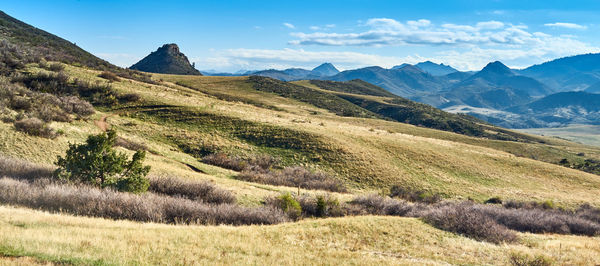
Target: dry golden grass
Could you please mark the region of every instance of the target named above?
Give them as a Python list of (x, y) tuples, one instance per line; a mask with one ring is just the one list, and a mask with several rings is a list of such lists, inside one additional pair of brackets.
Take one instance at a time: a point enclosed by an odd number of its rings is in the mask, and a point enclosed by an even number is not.
[[(0, 206), (0, 254), (20, 254), (26, 257), (8, 257), (1, 264), (59, 263), (148, 264), (338, 264), (508, 264), (512, 252), (545, 256), (560, 264), (600, 264), (600, 239), (576, 236), (519, 234), (522, 242), (510, 245), (496, 245), (479, 242), (435, 229), (415, 219), (388, 217), (353, 217), (319, 220), (310, 220), (273, 226), (228, 227), (177, 226), (116, 221), (60, 215), (4, 206)], [(343, 202), (357, 194), (383, 190), (393, 184), (403, 184), (439, 192), (450, 198), (484, 200), (493, 196), (522, 200), (553, 200), (560, 205), (573, 206), (586, 201), (600, 207), (600, 177), (533, 159), (514, 156), (516, 150), (524, 156), (547, 160), (568, 152), (575, 153), (582, 152), (594, 158), (600, 158), (600, 149), (551, 138), (544, 138), (547, 144), (531, 144), (481, 139), (382, 120), (341, 117), (310, 105), (270, 94), (255, 92), (243, 77), (204, 77), (155, 75), (155, 79), (164, 79), (163, 85), (152, 85), (124, 79), (111, 84), (120, 93), (135, 93), (151, 103), (181, 106), (195, 110), (312, 133), (339, 151), (341, 160), (330, 164), (310, 164), (314, 168), (334, 172), (350, 186), (352, 194), (335, 194)], [(240, 181), (232, 178), (236, 172), (205, 164), (169, 143), (158, 133), (167, 132), (178, 137), (208, 142), (250, 154), (261, 151), (259, 147), (228, 136), (179, 128), (170, 124), (139, 120), (129, 116), (121, 110), (116, 112), (102, 110), (86, 121), (75, 121), (71, 123), (52, 123), (51, 127), (62, 130), (65, 134), (54, 140), (32, 137), (15, 131), (11, 124), (0, 122), (0, 153), (40, 163), (50, 164), (66, 150), (69, 142), (83, 142), (87, 135), (101, 132), (93, 122), (108, 114), (107, 123), (116, 128), (122, 137), (144, 144), (150, 149), (145, 162), (152, 166), (152, 175), (173, 175), (187, 179), (210, 180), (219, 186), (235, 193), (239, 203), (246, 205), (257, 205), (263, 198), (286, 192), (296, 193), (296, 188), (272, 186)], [(197, 90), (175, 85), (181, 79), (195, 86), (276, 107), (271, 109), (236, 101), (223, 101)], [(66, 65), (65, 71), (71, 76), (90, 81), (104, 80), (96, 76), (101, 72)], [(301, 193), (316, 194), (323, 192), (302, 190)], [(188, 165), (200, 169), (203, 173), (193, 171)]]
[[(574, 205), (584, 202), (600, 205), (597, 191), (600, 187), (600, 177), (536, 160), (516, 157), (506, 151), (517, 151), (540, 158), (551, 157), (564, 151), (583, 152), (592, 157), (600, 157), (600, 149), (549, 138), (546, 144), (533, 144), (488, 140), (382, 120), (340, 117), (318, 108), (270, 94), (254, 91), (244, 77), (208, 77), (156, 75), (155, 79), (164, 79), (163, 85), (151, 85), (125, 79), (112, 83), (116, 90), (123, 93), (136, 93), (149, 102), (189, 107), (202, 112), (217, 114), (312, 133), (322, 138), (329, 146), (341, 151), (342, 160), (331, 164), (312, 164), (314, 168), (336, 173), (348, 182), (354, 192), (364, 192), (378, 190), (397, 183), (429, 189), (453, 198), (473, 198), (481, 201), (493, 196), (525, 200), (553, 200), (562, 205)], [(257, 148), (244, 142), (217, 134), (197, 132), (159, 123), (147, 122), (120, 115), (120, 111), (115, 113), (98, 113), (89, 121), (77, 121), (71, 124), (53, 123), (53, 127), (65, 131), (65, 135), (53, 141), (28, 136), (13, 130), (10, 124), (0, 123), (0, 152), (38, 162), (51, 163), (66, 149), (67, 143), (84, 141), (86, 135), (100, 131), (92, 122), (107, 114), (111, 115), (107, 121), (125, 137), (145, 144), (152, 150), (147, 159), (154, 174), (173, 174), (190, 179), (209, 179), (232, 190), (248, 204), (255, 204), (264, 196), (296, 189), (252, 184), (231, 179), (235, 172), (204, 164), (157, 138), (156, 132), (168, 132), (187, 139), (195, 139), (249, 153), (257, 152)], [(248, 104), (220, 100), (196, 90), (176, 85), (175, 81), (183, 81), (204, 89), (247, 98), (276, 106), (284, 111), (261, 108)], [(64, 70), (74, 77), (95, 82), (104, 80), (96, 76), (101, 72), (69, 66)], [(187, 165), (200, 169), (207, 174), (193, 172)]]
[(545, 256), (558, 264), (581, 265), (592, 265), (600, 262), (600, 238), (572, 236), (520, 234), (523, 239), (520, 243), (496, 245), (477, 241), (433, 228), (416, 219), (372, 216), (313, 220), (270, 226), (247, 226), (241, 227), (219, 226), (178, 226), (117, 221), (52, 214), (18, 208), (2, 206), (0, 210), (0, 249), (22, 255), (38, 261), (114, 264), (331, 264), (359, 264), (363, 265), (392, 264), (508, 264), (512, 253), (520, 253)]

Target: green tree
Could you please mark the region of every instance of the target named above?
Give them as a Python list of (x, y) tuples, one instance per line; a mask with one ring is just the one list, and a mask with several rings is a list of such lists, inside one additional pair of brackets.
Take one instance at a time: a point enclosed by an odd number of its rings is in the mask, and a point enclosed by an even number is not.
[(137, 193), (145, 192), (149, 186), (149, 182), (146, 176), (150, 170), (150, 166), (143, 166), (143, 162), (145, 157), (145, 151), (137, 151), (133, 156), (132, 160), (128, 162), (126, 154), (118, 153), (113, 149), (116, 139), (116, 131), (110, 130), (105, 133), (88, 136), (86, 143), (80, 144), (69, 144), (69, 148), (66, 153), (65, 157), (59, 156), (56, 164), (59, 166), (55, 174), (58, 178), (69, 181), (86, 183), (101, 187), (113, 187), (120, 191), (125, 191)]

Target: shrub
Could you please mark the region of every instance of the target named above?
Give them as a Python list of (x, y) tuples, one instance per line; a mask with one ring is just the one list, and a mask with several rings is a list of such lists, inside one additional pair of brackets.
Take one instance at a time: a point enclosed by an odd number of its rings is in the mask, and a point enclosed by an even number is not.
[(180, 178), (172, 177), (154, 177), (149, 178), (150, 182), (149, 191), (156, 193), (172, 196), (185, 198), (187, 199), (209, 203), (223, 204), (224, 203), (235, 203), (236, 199), (231, 192), (222, 189), (207, 181), (187, 181)]
[(554, 209), (555, 207), (554, 203), (552, 201), (548, 200), (541, 202), (529, 201), (527, 202), (510, 200), (505, 202), (503, 205), (505, 208), (520, 209), (540, 209), (547, 210)]
[(317, 189), (326, 190), (334, 192), (346, 192), (347, 190), (339, 180), (336, 180), (324, 173), (316, 172), (312, 172), (301, 166), (296, 166), (292, 167), (287, 167), (280, 171), (267, 171), (258, 167), (245, 170), (235, 178), (246, 181), (274, 185), (296, 187), (308, 189)]
[(148, 147), (143, 143), (139, 143), (134, 141), (125, 139), (121, 137), (117, 137), (117, 138), (114, 145), (128, 149), (132, 151), (140, 151), (138, 150), (148, 151)]
[(126, 94), (118, 95), (117, 98), (119, 101), (128, 103), (129, 102), (136, 102), (140, 100), (141, 99), (140, 95), (133, 93), (130, 93)]
[(202, 162), (209, 164), (236, 171), (241, 171), (245, 169), (248, 165), (246, 161), (238, 157), (231, 157), (226, 154), (222, 153), (213, 153), (202, 158)]
[(62, 64), (58, 63), (53, 63), (49, 65), (48, 64), (47, 69), (54, 72), (58, 72), (63, 71), (65, 67)]
[(442, 200), (441, 195), (423, 190), (417, 190), (400, 186), (401, 185), (393, 185), (390, 190), (390, 197), (397, 197), (413, 202), (436, 203)]
[(600, 208), (595, 208), (588, 204), (582, 204), (575, 212), (575, 214), (579, 217), (596, 223), (600, 224)]
[(105, 71), (100, 74), (97, 76), (106, 79), (112, 82), (119, 82), (120, 80), (118, 76), (114, 73), (109, 71)]
[(279, 210), (271, 208), (250, 208), (229, 204), (208, 204), (192, 200), (146, 193), (142, 195), (118, 192), (110, 189), (100, 189), (84, 185), (54, 184), (48, 184), (40, 186), (3, 177), (0, 181), (0, 203), (17, 205), (49, 211), (113, 219), (125, 219), (144, 222), (202, 224), (214, 225), (219, 224), (241, 225), (260, 224), (275, 224), (287, 221), (285, 215)]
[(38, 136), (52, 139), (57, 137), (57, 133), (52, 129), (47, 126), (43, 121), (37, 118), (27, 118), (14, 122), (15, 129), (33, 136)]
[(61, 102), (61, 106), (66, 112), (73, 113), (85, 117), (91, 115), (95, 113), (95, 111), (93, 107), (90, 103), (75, 96), (64, 96), (60, 98)]
[(491, 198), (490, 198), (483, 203), (487, 204), (502, 204), (502, 199), (499, 197), (493, 197)]
[(509, 242), (514, 242), (517, 238), (516, 234), (504, 226), (497, 223), (491, 218), (483, 212), (476, 208), (473, 208), (473, 204), (469, 203), (462, 203), (460, 204), (452, 204), (433, 209), (431, 210), (423, 217), (424, 221), (438, 228), (467, 236), (478, 240), (482, 240), (494, 243)]
[(355, 208), (355, 211), (358, 210), (367, 214), (378, 215), (407, 216), (413, 216), (415, 215), (414, 211), (416, 206), (418, 207), (421, 205), (412, 205), (406, 202), (393, 199), (372, 194), (367, 196), (359, 196), (348, 203), (360, 208)]
[(116, 140), (116, 131), (110, 130), (106, 133), (89, 136), (85, 144), (70, 144), (65, 157), (58, 157), (57, 165), (60, 166), (56, 173), (59, 178), (66, 180), (86, 183), (102, 187), (114, 187), (121, 191), (126, 191), (138, 193), (146, 191), (149, 185), (148, 181), (145, 177), (150, 170), (150, 166), (143, 166), (142, 163), (145, 157), (145, 151), (137, 151), (133, 156), (132, 161), (127, 161), (127, 155), (118, 153), (112, 149)]
[(69, 83), (69, 78), (66, 74), (62, 73), (48, 73), (41, 72), (34, 74), (20, 75), (13, 78), (12, 81), (18, 83), (22, 83), (28, 88), (34, 91), (48, 93), (56, 95), (63, 95), (68, 94), (72, 95), (76, 93), (76, 88)]
[(542, 255), (540, 255), (533, 257), (529, 255), (520, 253), (512, 253), (510, 257), (510, 259), (511, 265), (516, 266), (548, 266), (553, 265), (552, 260)]
[(268, 206), (272, 206), (281, 209), (290, 219), (294, 220), (298, 220), (301, 216), (302, 212), (302, 208), (299, 202), (295, 200), (293, 196), (289, 193), (284, 193), (277, 197), (269, 198), (264, 202)]
[(523, 232), (542, 233), (548, 233), (571, 234), (592, 236), (600, 234), (600, 224), (585, 219), (573, 214), (557, 210), (537, 209), (510, 209), (493, 206), (475, 206), (472, 208), (477, 208), (493, 219), (499, 224), (503, 225), (511, 229)]
[(8, 157), (0, 155), (0, 176), (4, 176), (9, 177), (16, 179), (34, 180), (44, 178), (51, 178), (54, 170), (53, 168), (48, 166), (31, 163), (20, 159)]

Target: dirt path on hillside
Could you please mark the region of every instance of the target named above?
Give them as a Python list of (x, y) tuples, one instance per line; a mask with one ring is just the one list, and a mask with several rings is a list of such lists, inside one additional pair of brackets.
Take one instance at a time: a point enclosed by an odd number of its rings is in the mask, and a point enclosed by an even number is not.
[[(110, 128), (110, 125), (106, 122), (109, 115), (103, 115), (99, 120), (95, 121), (94, 122), (95, 125), (103, 131), (105, 132), (106, 131)], [(110, 116), (112, 116), (111, 114)]]

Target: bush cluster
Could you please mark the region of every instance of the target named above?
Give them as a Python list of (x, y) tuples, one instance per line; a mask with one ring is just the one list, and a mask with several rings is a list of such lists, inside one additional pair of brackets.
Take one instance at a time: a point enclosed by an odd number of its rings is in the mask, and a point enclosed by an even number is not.
[(6, 39), (2, 39), (0, 42), (0, 75), (8, 75), (12, 73), (18, 69), (24, 68), (26, 64), (31, 63), (36, 63), (41, 61), (41, 56), (35, 52), (35, 54), (25, 50), (21, 47), (18, 46), (11, 43)]
[(52, 178), (55, 168), (48, 166), (36, 164), (23, 160), (15, 158), (0, 155), (0, 176), (5, 176), (17, 179), (27, 180), (32, 181), (36, 179), (45, 178)]
[(322, 172), (313, 172), (301, 166), (294, 166), (281, 168), (278, 164), (278, 160), (271, 156), (265, 155), (253, 157), (249, 159), (244, 159), (222, 153), (214, 153), (203, 157), (202, 160), (205, 163), (241, 172), (236, 178), (244, 181), (274, 185), (296, 187), (307, 189), (317, 189), (335, 192), (347, 192), (345, 186), (338, 180)]
[(236, 200), (232, 193), (226, 190), (222, 189), (207, 181), (186, 181), (180, 178), (172, 177), (149, 177), (150, 182), (149, 191), (154, 193), (168, 195), (174, 197), (179, 197), (201, 202), (219, 204), (227, 203), (232, 205)]
[(516, 234), (505, 226), (497, 223), (493, 218), (488, 216), (484, 211), (476, 208), (471, 203), (465, 203), (461, 204), (450, 204), (431, 209), (423, 217), (424, 221), (438, 228), (467, 236), (476, 239), (494, 243), (509, 242), (514, 242), (517, 238)]
[(274, 224), (287, 221), (285, 215), (279, 210), (271, 208), (250, 208), (229, 204), (210, 204), (178, 197), (163, 196), (150, 193), (140, 195), (119, 192), (109, 189), (100, 189), (83, 185), (53, 184), (38, 185), (3, 177), (0, 181), (0, 203), (17, 205), (49, 211), (113, 219), (123, 219), (146, 222), (197, 224), (208, 224), (212, 225), (221, 224), (239, 225), (260, 224)]
[(414, 202), (435, 203), (439, 202), (443, 199), (440, 194), (435, 193), (424, 190), (413, 189), (408, 187), (404, 187), (400, 185), (393, 185), (390, 190), (390, 197), (397, 197), (409, 201)]
[(324, 173), (320, 172), (313, 172), (301, 166), (294, 166), (292, 167), (286, 167), (281, 170), (270, 170), (266, 171), (259, 167), (253, 167), (245, 170), (236, 177), (237, 179), (251, 182), (282, 186), (297, 187), (307, 189), (314, 189), (325, 190), (335, 192), (346, 192), (347, 190), (340, 181), (335, 179)]
[(14, 122), (15, 129), (33, 136), (38, 136), (53, 139), (57, 137), (58, 135), (56, 131), (50, 128), (41, 120), (37, 118), (28, 118), (20, 120)]
[(108, 80), (112, 82), (119, 82), (120, 80), (120, 79), (115, 73), (108, 71), (103, 71), (102, 73), (98, 75), (100, 77)]
[[(80, 117), (86, 117), (94, 113), (95, 111), (91, 104), (75, 96), (57, 96), (47, 93), (33, 91), (16, 84), (10, 83), (6, 78), (0, 78), (0, 110), (4, 110), (2, 113), (2, 121), (7, 122), (14, 122), (18, 120), (22, 120), (21, 122), (15, 123), (15, 127), (22, 131), (29, 133), (33, 135), (51, 137), (55, 136), (47, 127), (47, 123), (52, 121), (65, 122), (69, 122), (73, 120), (73, 116)], [(37, 120), (42, 120), (44, 125), (40, 126)]]

